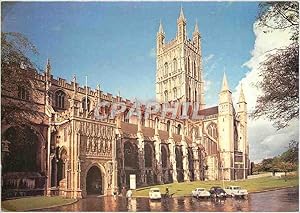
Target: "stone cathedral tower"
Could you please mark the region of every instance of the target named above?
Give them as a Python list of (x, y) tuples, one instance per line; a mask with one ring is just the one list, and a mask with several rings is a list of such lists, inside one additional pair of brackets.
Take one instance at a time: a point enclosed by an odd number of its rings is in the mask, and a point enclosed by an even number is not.
[(182, 8), (181, 9), (180, 14), (177, 20), (177, 34), (175, 38), (169, 42), (165, 42), (165, 35), (161, 22), (157, 35), (156, 69), (156, 98), (157, 102), (162, 103), (172, 101), (186, 102), (186, 101), (199, 103), (201, 109), (205, 108), (204, 95), (204, 86), (201, 49), (200, 35), (197, 23), (196, 23), (193, 34), (192, 40), (187, 38), (186, 21)]

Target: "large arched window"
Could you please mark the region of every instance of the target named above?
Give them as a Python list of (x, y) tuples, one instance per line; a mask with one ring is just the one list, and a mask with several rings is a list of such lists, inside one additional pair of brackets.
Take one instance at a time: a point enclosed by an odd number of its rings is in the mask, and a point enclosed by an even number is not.
[(167, 75), (168, 73), (168, 63), (166, 62), (164, 66), (165, 71), (164, 69), (165, 73), (163, 74)]
[(145, 143), (144, 147), (145, 159), (145, 167), (147, 168), (151, 168), (152, 166), (154, 155), (153, 148), (149, 143)]
[(58, 108), (64, 109), (65, 107), (65, 97), (66, 95), (63, 91), (59, 90), (55, 92), (55, 106)]
[(84, 97), (82, 100), (82, 108), (85, 110), (90, 111), (90, 102), (89, 98)]
[(173, 60), (173, 68), (176, 73), (177, 70), (177, 61), (175, 57)]
[(217, 140), (218, 137), (217, 126), (215, 123), (211, 123), (207, 128), (208, 135)]

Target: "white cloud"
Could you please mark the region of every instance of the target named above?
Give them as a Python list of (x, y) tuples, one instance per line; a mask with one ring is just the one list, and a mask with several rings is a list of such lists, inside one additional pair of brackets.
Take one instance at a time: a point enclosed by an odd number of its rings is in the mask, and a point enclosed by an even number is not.
[(208, 63), (213, 57), (214, 59), (214, 54), (211, 54), (203, 58), (203, 63)]
[(155, 58), (156, 56), (156, 48), (153, 47), (153, 49), (152, 47), (149, 53), (149, 55), (151, 58)]
[(204, 91), (206, 92), (210, 89), (211, 83), (211, 81), (210, 80), (206, 80), (205, 82)]
[[(248, 106), (248, 113), (251, 113), (255, 107), (257, 97), (261, 94), (260, 90), (254, 86), (259, 80), (259, 67), (261, 62), (265, 59), (268, 54), (277, 48), (281, 48), (288, 45), (290, 42), (289, 38), (290, 36), (289, 31), (277, 30), (270, 32), (266, 28), (258, 26), (255, 22), (253, 28), (256, 38), (254, 48), (251, 53), (252, 57), (249, 61), (245, 62), (243, 66), (247, 66), (250, 70), (242, 80), (238, 84), (233, 93), (233, 100), (235, 104), (238, 99), (241, 85), (242, 85)], [(299, 121), (297, 120), (292, 121), (289, 126), (278, 131), (273, 127), (271, 122), (263, 118), (256, 120), (248, 119), (248, 136), (250, 151), (250, 160), (257, 162), (264, 158), (276, 156), (286, 150), (289, 142), (293, 139), (298, 139), (299, 135)]]

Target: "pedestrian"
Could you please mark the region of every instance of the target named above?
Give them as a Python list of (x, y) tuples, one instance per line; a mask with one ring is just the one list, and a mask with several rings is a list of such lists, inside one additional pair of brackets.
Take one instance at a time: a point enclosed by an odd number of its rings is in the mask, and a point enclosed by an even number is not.
[(129, 199), (131, 198), (132, 194), (132, 193), (131, 189), (129, 189), (126, 194), (126, 198)]
[(124, 186), (123, 187), (121, 193), (124, 198), (126, 195), (126, 190)]
[(166, 187), (166, 192), (165, 196), (168, 197), (169, 197), (169, 189), (170, 188)]

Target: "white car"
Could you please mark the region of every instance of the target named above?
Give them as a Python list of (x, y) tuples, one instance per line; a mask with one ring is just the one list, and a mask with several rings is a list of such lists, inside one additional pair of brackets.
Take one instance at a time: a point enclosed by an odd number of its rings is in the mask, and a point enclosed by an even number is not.
[(225, 191), (229, 196), (238, 197), (246, 197), (244, 196), (248, 195), (248, 191), (245, 189), (240, 188), (242, 187), (236, 186), (227, 186), (226, 188), (225, 186)]
[(209, 195), (211, 195), (209, 191), (208, 191), (204, 188), (196, 188), (196, 189), (192, 191), (192, 195), (193, 197), (202, 198), (207, 198), (211, 196)]
[(150, 200), (160, 200), (161, 198), (161, 193), (159, 188), (150, 188), (149, 195)]

